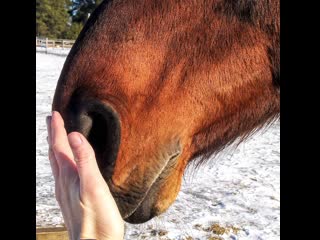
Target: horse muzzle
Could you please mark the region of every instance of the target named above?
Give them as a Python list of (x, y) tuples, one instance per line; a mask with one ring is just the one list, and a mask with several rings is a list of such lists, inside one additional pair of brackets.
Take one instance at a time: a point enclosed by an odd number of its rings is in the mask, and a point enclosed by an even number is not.
[(130, 172), (128, 179), (124, 183), (117, 185), (113, 182), (112, 177), (113, 176), (120, 144), (121, 133), (119, 117), (116, 111), (110, 106), (99, 100), (91, 99), (84, 100), (76, 95), (73, 95), (70, 100), (65, 109), (55, 109), (61, 112), (65, 121), (65, 126), (68, 133), (75, 131), (82, 133), (88, 140), (95, 152), (97, 163), (101, 173), (108, 185), (124, 220), (130, 223), (143, 223), (164, 211), (156, 207), (156, 203), (162, 199), (158, 199), (158, 193), (161, 187), (165, 183), (166, 179), (177, 164), (177, 159), (181, 152), (180, 142), (175, 139), (168, 145), (164, 146), (157, 157), (147, 162), (152, 162), (153, 164), (140, 171), (139, 169), (125, 169)]

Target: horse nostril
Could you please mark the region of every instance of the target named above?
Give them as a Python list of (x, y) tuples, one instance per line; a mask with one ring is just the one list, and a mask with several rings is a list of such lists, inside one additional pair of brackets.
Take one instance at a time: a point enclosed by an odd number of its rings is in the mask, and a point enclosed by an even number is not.
[(107, 149), (110, 148), (110, 144), (111, 143), (107, 144), (108, 140), (108, 136), (110, 135), (110, 131), (112, 131), (112, 129), (108, 129), (108, 123), (106, 118), (105, 120), (102, 114), (95, 112), (89, 112), (88, 115), (91, 120), (91, 127), (89, 131), (88, 130), (88, 134), (87, 138), (90, 143), (94, 149), (95, 151), (96, 156), (98, 159), (102, 159), (105, 154), (106, 156), (106, 152), (111, 152)]
[(120, 141), (120, 125), (118, 116), (113, 109), (99, 101), (72, 101), (69, 107), (69, 130), (81, 132), (88, 140), (94, 150), (99, 168), (106, 181), (107, 181), (111, 178), (116, 159), (118, 152)]
[(111, 108), (100, 103), (93, 103), (88, 106), (88, 111), (87, 113), (92, 122), (90, 130), (87, 137), (95, 152), (99, 168), (106, 180), (108, 180), (112, 175), (113, 170), (115, 163), (118, 151), (120, 140), (120, 128), (118, 116), (116, 114)]
[(107, 137), (110, 133), (109, 134), (110, 129), (108, 129), (107, 124), (108, 124), (101, 114), (93, 112), (89, 112), (88, 115), (92, 122), (91, 127), (88, 133), (88, 140), (94, 149), (97, 156), (99, 159), (103, 156), (98, 156), (99, 155), (103, 154), (108, 146), (107, 143)]

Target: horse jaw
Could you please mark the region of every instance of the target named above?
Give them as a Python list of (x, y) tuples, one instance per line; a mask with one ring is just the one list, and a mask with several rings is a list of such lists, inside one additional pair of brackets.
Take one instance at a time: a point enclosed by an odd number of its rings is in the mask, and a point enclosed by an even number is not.
[[(110, 189), (115, 199), (124, 220), (130, 223), (143, 223), (160, 214), (166, 210), (172, 203), (175, 199), (180, 189), (183, 170), (182, 171), (181, 164), (185, 161), (180, 161), (181, 153), (181, 147), (179, 143), (175, 143), (166, 149), (167, 153), (149, 162), (158, 162), (152, 166), (148, 167), (148, 175), (137, 168), (130, 168), (130, 174), (124, 182), (118, 186), (112, 181), (113, 177), (109, 183)], [(141, 181), (141, 176), (145, 176), (149, 176)], [(162, 193), (170, 194), (164, 197)], [(171, 178), (174, 181), (170, 181)], [(125, 183), (131, 183), (128, 185)]]

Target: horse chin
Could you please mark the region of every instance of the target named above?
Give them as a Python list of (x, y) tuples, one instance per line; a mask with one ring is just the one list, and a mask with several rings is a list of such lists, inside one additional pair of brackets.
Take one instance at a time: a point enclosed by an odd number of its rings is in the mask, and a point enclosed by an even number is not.
[(120, 212), (124, 220), (129, 223), (136, 224), (142, 223), (146, 222), (163, 212), (155, 207), (159, 200), (157, 196), (160, 189), (160, 185), (162, 181), (158, 178), (155, 182), (146, 192), (142, 194), (142, 193), (138, 194), (138, 197), (135, 197), (133, 192), (122, 192), (115, 188), (113, 184), (109, 184), (109, 187), (114, 198), (118, 206)]
[[(145, 193), (139, 202), (135, 206), (128, 204), (128, 198), (126, 198), (121, 194), (116, 194), (117, 197), (115, 199), (117, 203), (120, 208), (119, 209), (125, 221), (132, 224), (138, 224), (146, 222), (159, 215), (165, 211), (175, 199), (176, 197), (175, 191), (166, 191), (166, 196), (164, 197), (162, 196), (163, 192), (163, 187), (167, 185), (170, 180), (172, 172), (172, 166), (169, 164), (161, 173), (150, 187)], [(127, 212), (129, 208), (132, 211)]]
[[(180, 181), (177, 181), (177, 178), (181, 178), (183, 176), (177, 170), (180, 162), (178, 161), (181, 153), (181, 147), (179, 142), (175, 142), (171, 147), (166, 149), (170, 154), (166, 157), (162, 159), (157, 159), (157, 161), (163, 163), (161, 171), (156, 171), (149, 169), (148, 173), (153, 173), (146, 185), (133, 184), (138, 181), (135, 181), (134, 174), (129, 185), (130, 186), (118, 186), (113, 183), (112, 177), (108, 183), (110, 190), (118, 206), (120, 212), (124, 220), (129, 223), (137, 224), (146, 222), (164, 212), (171, 204), (175, 199), (177, 195), (177, 183), (180, 187)], [(134, 173), (136, 174), (144, 174), (143, 172), (141, 173)]]
[(154, 203), (155, 201), (154, 197), (150, 196), (149, 197), (149, 193), (146, 197), (140, 204), (137, 208), (131, 215), (126, 218), (124, 218), (125, 221), (132, 224), (137, 224), (144, 223), (150, 220), (160, 214), (159, 210), (154, 207)]
[(162, 200), (158, 198), (161, 181), (162, 180), (158, 179), (157, 180), (154, 184), (149, 190), (144, 198), (132, 213), (124, 219), (127, 222), (133, 224), (138, 224), (146, 222), (159, 215), (163, 212), (165, 211), (165, 209), (161, 209), (161, 210), (156, 207), (157, 202), (161, 201)]

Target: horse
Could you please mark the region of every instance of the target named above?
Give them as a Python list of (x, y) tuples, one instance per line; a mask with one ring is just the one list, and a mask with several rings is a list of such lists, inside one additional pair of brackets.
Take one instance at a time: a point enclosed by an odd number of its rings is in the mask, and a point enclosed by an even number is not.
[(99, 168), (115, 199), (124, 220), (130, 223), (143, 223), (164, 212), (175, 200), (180, 189), (184, 171), (191, 162), (203, 163), (212, 156), (237, 140), (241, 141), (249, 137), (254, 131), (280, 118), (280, 33), (279, 0), (196, 0), (165, 0), (161, 1), (143, 0), (104, 0), (93, 13), (79, 35), (66, 60), (57, 83), (51, 110), (59, 111), (64, 119), (67, 132), (77, 131), (82, 133), (93, 146)]

